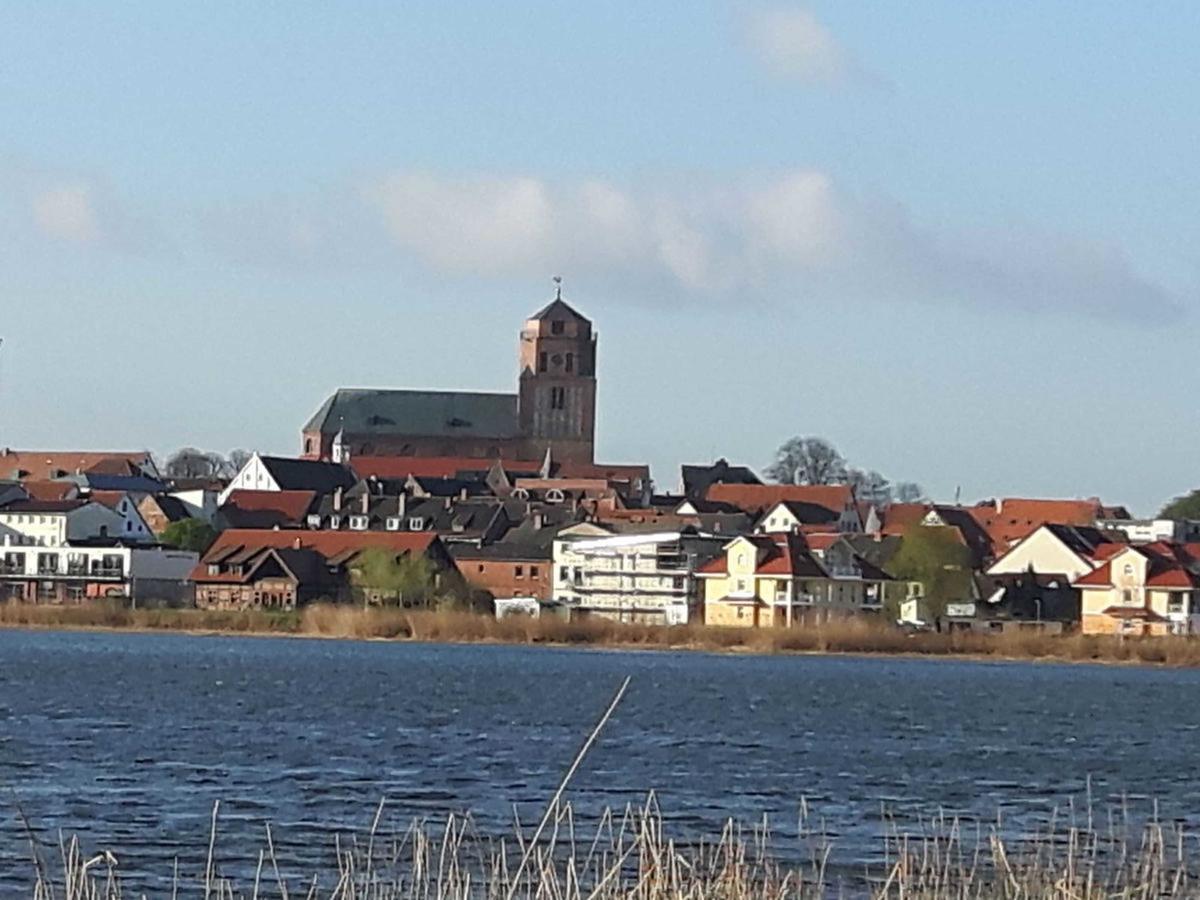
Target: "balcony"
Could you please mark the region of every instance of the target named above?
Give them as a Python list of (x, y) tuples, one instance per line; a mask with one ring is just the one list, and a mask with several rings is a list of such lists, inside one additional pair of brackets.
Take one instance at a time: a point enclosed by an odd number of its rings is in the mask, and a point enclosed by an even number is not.
[(25, 566), (24, 562), (18, 562), (0, 561), (0, 576), (5, 575), (23, 575), (25, 572)]
[(100, 578), (110, 578), (121, 579), (124, 574), (122, 564), (110, 565), (100, 565), (94, 564), (91, 568), (90, 576)]

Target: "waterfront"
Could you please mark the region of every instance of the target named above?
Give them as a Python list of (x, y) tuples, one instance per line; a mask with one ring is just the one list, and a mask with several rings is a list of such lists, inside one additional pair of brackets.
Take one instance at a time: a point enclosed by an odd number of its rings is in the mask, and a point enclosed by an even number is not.
[[(1192, 698), (1200, 673), (1184, 670), (830, 657), (759, 657), (527, 648), (133, 634), (0, 631), (0, 775), (44, 839), (56, 846), (58, 828), (80, 832), (88, 848), (113, 848), (129, 881), (169, 877), (176, 854), (185, 874), (203, 865), (212, 803), (222, 801), (221, 856), (228, 868), (251, 864), (269, 819), (287, 865), (331, 853), (333, 830), (364, 830), (380, 797), (387, 797), (385, 825), (401, 830), (412, 816), (470, 810), (485, 833), (510, 831), (514, 805), (525, 823), (537, 817), (584, 735), (624, 675), (633, 676), (627, 697), (570, 792), (580, 813), (642, 801), (653, 788), (669, 824), (685, 835), (713, 832), (728, 815), (754, 821), (768, 813), (783, 853), (793, 841), (802, 797), (834, 840), (839, 863), (851, 867), (874, 858), (884, 805), (908, 822), (940, 810), (990, 818), (1000, 809), (1017, 830), (1086, 793), (1089, 777), (1098, 805), (1126, 797), (1135, 812), (1157, 797), (1163, 816), (1190, 819), (1200, 803), (1190, 750), (1200, 719)], [(0, 835), (3, 888), (27, 884), (25, 841), (15, 815), (6, 810)]]

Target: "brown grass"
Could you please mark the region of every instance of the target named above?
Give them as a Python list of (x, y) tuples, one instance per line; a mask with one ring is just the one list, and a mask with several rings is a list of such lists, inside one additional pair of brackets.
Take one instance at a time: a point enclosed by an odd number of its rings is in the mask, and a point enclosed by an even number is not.
[(296, 612), (136, 609), (102, 603), (73, 606), (0, 604), (0, 627), (65, 628), (96, 628), (301, 635), (337, 638), (407, 640), (431, 642), (578, 645), (639, 649), (688, 649), (714, 652), (896, 654), (1036, 660), (1116, 662), (1189, 667), (1200, 666), (1200, 639), (1188, 637), (1130, 638), (1014, 632), (995, 635), (960, 633), (906, 633), (871, 619), (841, 619), (786, 628), (743, 629), (710, 627), (701, 625), (666, 626), (620, 623), (594, 617), (570, 621), (554, 617), (534, 619), (516, 616), (500, 620), (474, 612), (357, 607), (317, 604)]

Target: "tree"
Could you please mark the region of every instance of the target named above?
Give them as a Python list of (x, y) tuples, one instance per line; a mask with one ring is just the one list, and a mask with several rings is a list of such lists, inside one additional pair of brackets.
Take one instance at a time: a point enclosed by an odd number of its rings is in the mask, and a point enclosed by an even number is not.
[(768, 478), (783, 484), (820, 485), (844, 483), (847, 475), (846, 461), (831, 443), (819, 437), (795, 437), (788, 440), (777, 450), (775, 461), (766, 471)]
[(191, 447), (186, 447), (177, 451), (168, 458), (163, 468), (163, 474), (170, 478), (207, 478), (219, 476), (227, 464), (221, 455)]
[(215, 540), (218, 532), (207, 522), (202, 519), (188, 518), (171, 523), (165, 528), (160, 536), (160, 541), (169, 546), (202, 554), (206, 552)]
[(904, 534), (900, 548), (890, 562), (888, 572), (894, 577), (922, 584), (925, 600), (924, 605), (927, 616), (935, 619), (944, 614), (947, 603), (969, 600), (972, 594), (971, 556), (968, 548), (961, 543), (956, 529), (944, 526), (913, 525)]
[(237, 448), (230, 451), (227, 457), (224, 474), (231, 478), (239, 473), (252, 456), (250, 452), (241, 448)]
[(410, 606), (423, 604), (429, 601), (435, 589), (435, 573), (433, 564), (425, 556), (410, 554), (400, 555), (382, 548), (368, 548), (359, 555), (351, 567), (351, 583), (361, 591), (367, 601), (392, 605)]
[(890, 482), (881, 474), (875, 470), (867, 471), (854, 468), (847, 469), (846, 482), (854, 487), (856, 497), (859, 501), (881, 507), (888, 505), (893, 500), (893, 491)]
[(1163, 518), (1177, 520), (1200, 520), (1200, 488), (1187, 494), (1175, 498), (1164, 506), (1159, 515)]
[(925, 493), (919, 484), (912, 482), (899, 482), (894, 486), (893, 495), (894, 502), (903, 503), (917, 503), (925, 500)]

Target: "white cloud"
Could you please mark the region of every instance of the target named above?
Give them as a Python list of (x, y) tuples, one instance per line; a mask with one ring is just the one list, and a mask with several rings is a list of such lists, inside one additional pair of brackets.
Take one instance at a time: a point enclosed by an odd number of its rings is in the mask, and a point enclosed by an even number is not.
[(58, 239), (82, 243), (93, 243), (100, 239), (101, 234), (92, 187), (84, 183), (76, 182), (48, 186), (30, 196), (30, 211), (35, 225), (44, 235)]
[(804, 9), (778, 7), (758, 10), (749, 15), (746, 24), (746, 40), (755, 57), (775, 76), (807, 83), (836, 83), (861, 73), (859, 66), (828, 29), (810, 12)]
[(389, 241), (406, 258), (434, 271), (464, 275), (539, 278), (556, 271), (627, 286), (630, 293), (717, 303), (748, 295), (795, 302), (930, 302), (1036, 311), (1055, 310), (1161, 321), (1178, 317), (1182, 307), (1163, 288), (1138, 274), (1118, 250), (1097, 243), (1023, 230), (983, 236), (932, 232), (917, 225), (901, 205), (885, 199), (863, 199), (844, 192), (825, 172), (795, 169), (770, 177), (639, 189), (599, 180), (556, 183), (530, 176), (481, 175), (459, 178), (408, 172), (395, 172), (362, 189), (361, 196), (377, 211)]

